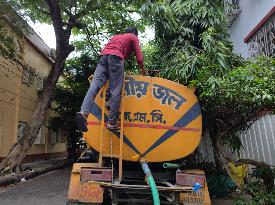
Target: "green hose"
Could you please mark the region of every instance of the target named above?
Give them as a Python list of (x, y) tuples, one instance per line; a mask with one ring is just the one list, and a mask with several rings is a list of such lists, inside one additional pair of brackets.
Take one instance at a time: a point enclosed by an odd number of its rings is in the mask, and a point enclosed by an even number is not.
[(163, 166), (163, 168), (179, 168), (183, 166), (182, 164), (168, 163), (164, 163)]
[(149, 185), (151, 189), (152, 194), (154, 203), (154, 205), (160, 205), (160, 200), (158, 190), (156, 186), (155, 182), (148, 165), (143, 159), (141, 162), (140, 160), (141, 166), (142, 164), (142, 168), (147, 178)]

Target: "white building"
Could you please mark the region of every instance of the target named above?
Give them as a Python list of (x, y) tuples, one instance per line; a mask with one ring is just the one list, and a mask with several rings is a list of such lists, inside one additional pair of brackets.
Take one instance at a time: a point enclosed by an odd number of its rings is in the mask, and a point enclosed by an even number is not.
[(234, 6), (230, 7), (233, 9), (228, 9), (228, 13), (231, 14), (231, 21), (229, 31), (234, 47), (235, 52), (246, 58), (256, 55), (263, 50), (263, 53), (270, 56), (273, 51), (273, 55), (275, 55), (275, 0), (225, 0), (228, 4), (232, 3)]
[[(248, 58), (262, 54), (268, 56), (275, 56), (275, 0), (228, 0), (225, 2), (233, 4), (227, 11), (231, 20), (230, 22), (229, 29), (230, 36), (234, 46), (234, 51), (244, 57)], [(268, 114), (253, 124), (249, 130), (241, 134), (241, 139), (244, 147), (241, 151), (241, 158), (251, 158), (260, 161), (264, 161), (275, 166), (275, 115)]]

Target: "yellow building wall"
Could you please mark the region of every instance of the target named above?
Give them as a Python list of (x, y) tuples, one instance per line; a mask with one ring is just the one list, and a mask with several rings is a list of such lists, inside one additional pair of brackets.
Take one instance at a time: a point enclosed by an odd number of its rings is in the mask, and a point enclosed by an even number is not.
[(24, 47), (24, 55), (23, 53), (24, 62), (34, 68), (35, 68), (36, 72), (42, 74), (40, 75), (46, 76), (49, 74), (51, 67), (52, 64), (43, 56), (39, 53), (38, 52), (36, 48), (35, 48), (27, 41)]
[[(29, 84), (21, 83), (22, 69), (17, 67), (3, 58), (0, 58), (0, 158), (6, 157), (13, 143), (16, 142), (18, 135), (18, 125), (21, 123), (25, 124), (28, 123), (39, 99), (38, 94), (36, 80)], [(52, 64), (46, 57), (33, 46), (29, 41), (25, 40), (24, 43), (23, 59), (25, 63), (33, 69), (36, 77), (41, 75), (44, 79), (49, 74)], [(49, 153), (57, 153), (66, 152), (66, 143), (51, 143), (48, 128), (48, 121), (52, 115), (50, 110), (46, 120), (42, 126), (43, 134), (45, 138), (45, 144), (35, 144), (34, 143), (28, 155), (33, 155)]]
[(16, 141), (17, 129), (18, 107), (18, 102), (19, 104), (18, 97), (20, 88), (21, 74), (21, 70), (6, 60), (0, 57), (0, 157), (7, 154), (12, 144)]

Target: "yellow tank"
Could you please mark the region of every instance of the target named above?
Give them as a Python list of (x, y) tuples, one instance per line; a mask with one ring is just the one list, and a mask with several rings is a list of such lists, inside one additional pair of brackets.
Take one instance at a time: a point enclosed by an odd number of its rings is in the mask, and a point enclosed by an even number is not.
[[(120, 119), (124, 122), (124, 135), (123, 152), (122, 159), (129, 161), (137, 161), (139, 157), (143, 157), (149, 162), (160, 162), (174, 160), (182, 158), (193, 152), (200, 142), (202, 129), (202, 119), (200, 106), (193, 90), (175, 82), (160, 78), (141, 76), (127, 76), (125, 79), (125, 94), (123, 98), (124, 102), (124, 119)], [(101, 132), (101, 126), (103, 99), (103, 90), (102, 88), (95, 100), (91, 113), (88, 118), (88, 132), (84, 133), (84, 137), (89, 145), (96, 150), (100, 151), (100, 143), (101, 133), (103, 133), (102, 148), (102, 154), (106, 156), (118, 157), (119, 153), (119, 142), (120, 133), (110, 131), (105, 128)], [(108, 114), (107, 108), (105, 110), (104, 119), (106, 125)]]

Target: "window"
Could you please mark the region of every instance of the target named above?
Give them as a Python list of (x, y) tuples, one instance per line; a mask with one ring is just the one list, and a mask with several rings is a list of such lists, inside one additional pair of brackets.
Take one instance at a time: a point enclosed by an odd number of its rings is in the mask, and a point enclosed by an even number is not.
[(47, 128), (45, 126), (41, 126), (41, 127), (34, 142), (34, 144), (45, 144), (45, 137), (46, 133), (45, 133)]
[(65, 141), (65, 132), (59, 130), (57, 131), (52, 130), (54, 129), (49, 129), (49, 143), (52, 144), (65, 143), (66, 139)]
[(271, 10), (258, 24), (249, 34), (245, 39), (245, 43), (248, 43), (249, 49), (249, 53), (250, 57), (254, 57), (260, 55), (271, 56), (275, 56), (275, 5)]
[(18, 124), (18, 133), (17, 131), (18, 135), (17, 133), (18, 138), (23, 137), (25, 130), (27, 126), (27, 122), (23, 122), (19, 121)]

